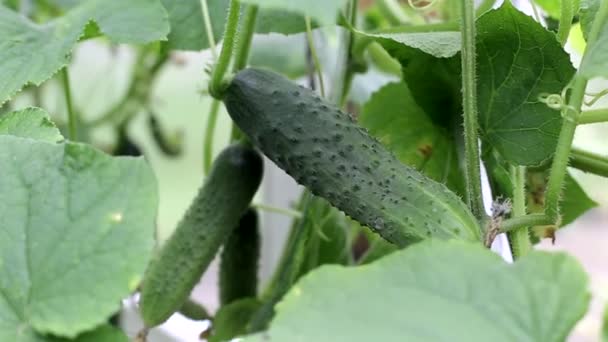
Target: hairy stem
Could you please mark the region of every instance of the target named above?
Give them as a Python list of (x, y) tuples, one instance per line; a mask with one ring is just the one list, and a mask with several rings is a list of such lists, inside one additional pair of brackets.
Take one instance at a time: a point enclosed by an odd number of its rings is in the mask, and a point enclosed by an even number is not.
[(73, 108), (71, 89), (68, 68), (67, 66), (62, 69), (62, 81), (64, 93), (65, 101), (66, 108), (68, 117), (68, 133), (69, 139), (74, 141), (77, 140), (77, 119), (76, 114)]
[(212, 56), (214, 62), (217, 61), (216, 43), (214, 38), (213, 29), (208, 7), (207, 0), (201, 0), (201, 5), (202, 13), (205, 29), (206, 34)]
[(573, 148), (570, 155), (571, 157), (571, 166), (577, 169), (604, 177), (608, 177), (608, 156), (604, 156), (593, 153), (579, 149)]
[(246, 67), (248, 59), (257, 18), (258, 8), (256, 5), (248, 5), (242, 23), (242, 28), (239, 35), (235, 52), (235, 56), (234, 71), (239, 71)]
[(474, 0), (461, 0), (461, 8), (462, 22), (461, 26), (462, 44), (462, 76), (465, 146), (465, 158), (466, 162), (465, 171), (468, 199), (468, 204), (476, 218), (481, 221), (485, 217), (482, 196), (478, 141), (477, 103), (476, 80), (476, 57), (475, 34), (475, 23)]
[(575, 14), (575, 10), (573, 7), (573, 1), (561, 1), (561, 12), (559, 22), (559, 26), (557, 34), (557, 38), (563, 47), (566, 43), (571, 29), (572, 23), (573, 18)]
[(205, 130), (203, 150), (203, 166), (204, 174), (207, 175), (211, 168), (213, 157), (213, 152), (214, 134), (216, 126), (217, 119), (221, 101), (216, 99), (212, 99), (209, 115), (207, 121), (207, 125)]
[(228, 69), (232, 56), (238, 25), (240, 13), (240, 0), (230, 0), (230, 4), (224, 32), (222, 47), (218, 60), (212, 72), (209, 88), (209, 92), (214, 98), (221, 99), (223, 91), (225, 87), (224, 80), (225, 74)]
[(548, 216), (544, 214), (527, 214), (529, 215), (514, 217), (506, 220), (502, 222), (500, 228), (500, 232), (505, 233), (524, 227), (536, 226), (543, 225), (548, 225), (553, 224), (552, 219)]
[[(521, 217), (526, 215), (525, 182), (525, 167), (519, 166), (511, 166), (511, 171), (512, 183), (514, 184), (513, 199), (513, 210), (512, 208), (513, 217)], [(512, 249), (514, 258), (519, 258), (524, 256), (531, 251), (532, 247), (529, 235), (529, 229), (526, 225), (509, 232), (508, 236)]]
[(578, 120), (578, 124), (588, 124), (597, 123), (608, 122), (608, 108), (604, 109), (601, 109), (585, 111), (582, 112)]
[[(550, 172), (546, 195), (546, 213), (554, 222), (558, 222), (560, 217), (559, 208), (562, 188), (567, 169), (569, 156), (576, 128), (577, 122), (579, 118), (588, 80), (577, 73), (574, 78), (572, 88), (572, 93), (566, 107), (561, 111), (564, 118)], [(602, 28), (608, 17), (608, 0), (601, 3), (600, 8), (593, 23), (588, 39), (588, 43), (586, 48), (586, 52), (593, 47)], [(582, 63), (584, 63), (588, 55), (585, 52)]]
[(310, 18), (308, 15), (305, 19), (306, 25), (306, 34), (312, 59), (316, 69), (319, 81), (320, 93), (322, 97), (325, 97), (325, 89), (324, 85), (322, 68), (316, 49), (314, 42), (314, 38), (312, 32)]

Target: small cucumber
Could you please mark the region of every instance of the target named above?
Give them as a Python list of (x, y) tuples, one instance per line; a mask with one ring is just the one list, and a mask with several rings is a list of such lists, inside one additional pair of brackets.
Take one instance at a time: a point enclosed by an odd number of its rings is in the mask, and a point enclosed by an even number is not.
[(480, 230), (476, 220), (460, 198), (443, 185), (428, 178), (414, 169), (399, 162), (393, 154), (372, 137), (347, 114), (326, 102), (313, 92), (273, 72), (251, 68), (239, 72), (232, 80), (225, 93), (224, 102), (232, 119), (267, 156), (299, 182), (307, 187), (316, 195), (326, 198), (330, 203), (361, 223), (373, 229), (388, 241), (402, 247), (428, 237), (447, 239), (456, 238), (480, 242)]
[(239, 219), (248, 207), (261, 182), (263, 167), (263, 161), (260, 155), (252, 148), (237, 144), (227, 148), (218, 156), (208, 177), (174, 232), (151, 261), (145, 274), (142, 286), (140, 309), (146, 327), (153, 327), (165, 321), (173, 313), (179, 310), (221, 246), (238, 223)]
[(220, 292), (220, 301), (222, 306), (226, 305), (238, 299), (250, 297), (256, 297), (258, 280), (257, 276), (258, 266), (258, 261), (260, 253), (260, 237), (258, 227), (258, 217), (255, 209), (249, 208), (241, 218), (237, 227), (232, 233), (224, 245), (221, 255), (220, 264), (219, 284)]

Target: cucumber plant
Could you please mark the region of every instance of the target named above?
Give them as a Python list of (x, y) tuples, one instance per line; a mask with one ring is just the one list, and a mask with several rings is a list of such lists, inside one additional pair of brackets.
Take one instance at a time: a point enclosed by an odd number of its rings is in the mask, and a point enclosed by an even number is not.
[[(0, 0), (0, 197), (0, 207), (0, 341), (126, 341), (130, 338), (155, 342), (151, 329), (171, 329), (170, 316), (180, 313), (201, 325), (189, 335), (219, 342), (239, 337), (246, 341), (493, 340), (564, 341), (588, 308), (587, 276), (573, 256), (535, 251), (542, 240), (559, 245), (562, 231), (598, 205), (578, 182), (576, 169), (599, 177), (594, 181), (604, 183), (608, 174), (608, 156), (573, 146), (575, 132), (580, 124), (600, 130), (608, 120), (606, 105), (608, 70), (608, 1), (596, 0), (529, 1), (528, 15), (518, 0), (337, 0), (333, 1), (243, 0), (140, 0), (26, 1)], [(109, 52), (112, 69), (126, 49), (133, 57), (124, 88), (114, 103), (104, 98), (102, 108), (93, 108), (99, 93), (83, 95), (87, 86), (72, 60), (85, 40)], [(204, 183), (166, 240), (160, 239), (155, 221), (158, 202), (163, 213), (172, 198), (158, 197), (154, 170), (164, 190), (166, 165), (200, 171)], [(166, 102), (185, 95), (182, 91), (164, 95), (163, 86), (188, 61), (205, 58), (205, 67), (193, 74), (210, 105), (204, 130), (196, 126), (197, 113), (180, 123), (177, 115), (164, 116)], [(301, 186), (302, 192), (291, 208), (264, 204), (263, 155)], [(289, 232), (279, 259), (266, 265), (266, 241), (273, 232), (266, 215), (271, 212), (289, 217)], [(218, 256), (217, 308), (203, 307), (193, 290)], [(142, 329), (121, 325), (119, 302), (126, 297), (137, 299), (136, 310), (144, 324)], [(229, 146), (217, 148), (218, 134), (225, 136)], [(261, 277), (260, 267), (271, 270), (270, 277)], [(508, 265), (493, 252), (499, 252), (515, 265)], [(184, 55), (180, 51), (207, 51), (199, 55)], [(190, 142), (203, 142), (199, 153)], [(277, 182), (266, 175), (265, 185)], [(593, 312), (587, 319), (601, 321)], [(205, 290), (206, 301), (215, 294)]]

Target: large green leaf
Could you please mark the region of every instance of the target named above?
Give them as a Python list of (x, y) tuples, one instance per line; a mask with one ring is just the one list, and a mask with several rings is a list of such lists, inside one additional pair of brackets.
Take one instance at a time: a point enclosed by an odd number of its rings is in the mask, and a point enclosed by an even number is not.
[(300, 0), (243, 0), (243, 2), (259, 5), (261, 9), (278, 10), (282, 10), (301, 15), (309, 16), (317, 21), (320, 25), (330, 25), (335, 23), (338, 16), (339, 11), (344, 7), (347, 2), (346, 0), (308, 0), (304, 1)]
[(388, 50), (400, 49), (417, 49), (425, 53), (435, 57), (442, 58), (452, 57), (460, 51), (461, 45), (461, 34), (457, 31), (425, 32), (395, 33), (365, 33), (358, 31), (359, 34), (375, 39)]
[[(191, 50), (195, 51), (209, 48), (210, 44), (208, 40), (203, 19), (201, 4), (201, 0), (161, 0), (168, 13), (171, 27), (171, 31), (168, 37), (168, 48), (178, 50)], [(223, 34), (227, 12), (230, 2), (227, 0), (206, 0), (207, 2), (213, 33), (216, 43), (220, 41)]]
[(324, 266), (301, 279), (277, 306), (277, 314), (268, 332), (247, 337), (243, 341), (337, 342), (400, 341), (564, 341), (571, 329), (586, 310), (590, 297), (587, 291), (587, 277), (579, 264), (568, 255), (534, 252), (511, 265), (504, 262), (499, 256), (480, 246), (457, 241), (447, 242), (429, 240), (396, 252), (372, 264), (353, 268)]
[(143, 159), (125, 158), (113, 158), (87, 145), (72, 143), (53, 144), (6, 135), (0, 137), (0, 163), (2, 170), (0, 183), (0, 255), (0, 341), (27, 341), (34, 331), (72, 337), (85, 330), (91, 329), (107, 320), (120, 306), (120, 299), (134, 291), (138, 284), (152, 250), (157, 204), (156, 182), (150, 168)]
[(371, 134), (378, 138), (382, 143), (392, 150), (401, 162), (414, 167), (437, 181), (448, 184), (451, 188), (462, 193), (463, 178), (459, 168), (456, 147), (451, 137), (445, 129), (434, 124), (427, 114), (419, 107), (411, 93), (408, 85), (402, 82), (388, 84), (377, 91), (365, 105), (359, 120), (362, 126), (368, 128)]
[(530, 17), (518, 11), (507, 1), (501, 8), (486, 13), (478, 21), (478, 39), (477, 43), (478, 59), (478, 98), (479, 120), (484, 142), (495, 148), (508, 162), (519, 165), (537, 165), (551, 157), (555, 150), (562, 120), (559, 111), (550, 108), (538, 98), (544, 94), (560, 94), (570, 81), (575, 71), (571, 64), (568, 56), (556, 39), (554, 34), (548, 31)]
[(29, 108), (12, 112), (0, 116), (0, 135), (10, 135), (50, 142), (62, 142), (64, 139), (59, 130), (50, 119), (49, 115), (43, 110), (39, 108)]
[(605, 23), (599, 34), (597, 40), (591, 45), (589, 47), (588, 51), (586, 51), (580, 67), (580, 73), (585, 77), (589, 79), (596, 77), (601, 77), (608, 78), (608, 23)]
[(589, 33), (597, 12), (600, 6), (600, 0), (581, 0), (580, 7), (580, 18), (581, 26), (585, 39), (587, 39)]
[(0, 5), (0, 105), (25, 85), (31, 83), (38, 85), (48, 79), (58, 70), (67, 65), (74, 46), (83, 33), (83, 29), (90, 20), (95, 21), (103, 33), (111, 40), (118, 43), (144, 43), (164, 39), (170, 30), (166, 11), (158, 0), (87, 0), (74, 7), (63, 16), (45, 24), (36, 24), (17, 13)]

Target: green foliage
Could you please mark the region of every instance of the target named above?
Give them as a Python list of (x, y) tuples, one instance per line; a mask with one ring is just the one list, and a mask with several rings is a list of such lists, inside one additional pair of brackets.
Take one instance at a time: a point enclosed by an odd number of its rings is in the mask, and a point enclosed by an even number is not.
[(63, 136), (45, 111), (39, 108), (27, 108), (27, 109), (16, 111), (0, 116), (0, 135), (9, 135), (39, 140), (49, 142), (60, 142), (64, 140)]
[(556, 19), (560, 19), (561, 11), (562, 1), (567, 1), (572, 4), (574, 9), (574, 13), (577, 13), (580, 5), (580, 0), (533, 0), (539, 6), (551, 17)]
[(368, 129), (372, 135), (394, 152), (397, 158), (402, 162), (415, 168), (429, 177), (439, 182), (446, 184), (457, 193), (463, 194), (463, 182), (462, 173), (459, 168), (456, 147), (452, 138), (446, 130), (434, 124), (427, 114), (418, 106), (406, 83), (391, 83), (378, 90), (365, 105), (359, 120), (362, 126)]
[[(0, 163), (3, 167), (3, 176), (0, 181), (0, 193), (5, 200), (0, 203), (0, 225), (5, 233), (0, 238), (0, 268), (5, 276), (0, 278), (0, 341), (15, 341), (29, 338), (35, 340), (33, 331), (72, 337), (85, 330), (91, 329), (102, 323), (119, 309), (119, 300), (136, 289), (152, 250), (155, 214), (157, 205), (157, 193), (155, 179), (148, 165), (141, 159), (112, 158), (86, 145), (71, 143), (54, 144), (6, 135), (0, 137)], [(32, 117), (32, 126), (40, 121)]]
[(580, 18), (581, 26), (585, 40), (588, 36), (592, 25), (600, 6), (600, 0), (581, 0), (580, 7)]
[(75, 44), (83, 34), (83, 30), (89, 21), (95, 21), (103, 33), (113, 42), (120, 43), (142, 44), (164, 39), (169, 31), (167, 13), (158, 0), (85, 0), (62, 16), (45, 24), (37, 24), (14, 12), (0, 5), (0, 80), (0, 104), (5, 102), (25, 85), (31, 83), (39, 85), (69, 63), (70, 55)]
[(606, 23), (600, 31), (596, 41), (591, 45), (586, 53), (580, 68), (580, 73), (585, 77), (589, 79), (599, 77), (608, 78), (608, 23)]
[(495, 254), (479, 246), (457, 241), (445, 242), (430, 240), (394, 253), (372, 264), (354, 268), (345, 268), (337, 266), (325, 266), (306, 276), (292, 288), (285, 298), (277, 307), (277, 315), (267, 333), (246, 337), (243, 341), (335, 341), (336, 336), (352, 342), (421, 340), (428, 341), (563, 341), (578, 319), (584, 314), (590, 298), (587, 292), (587, 277), (579, 264), (567, 255), (534, 252), (512, 265), (506, 264)]
[(528, 16), (520, 12), (507, 2), (500, 9), (487, 12), (477, 21), (478, 39), (477, 43), (479, 76), (478, 81), (478, 97), (479, 121), (483, 141), (493, 147), (510, 163), (529, 166), (537, 165), (549, 159), (555, 151), (562, 120), (559, 111), (549, 107), (538, 99), (542, 94), (560, 94), (570, 81), (574, 72), (568, 56), (563, 50), (553, 34), (545, 29)]
[(460, 51), (461, 42), (459, 32), (455, 31), (443, 31), (439, 32), (408, 32), (366, 33), (365, 36), (373, 38), (386, 48), (391, 50), (398, 49), (417, 49), (434, 57), (443, 58), (451, 57)]

